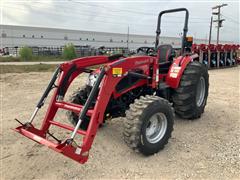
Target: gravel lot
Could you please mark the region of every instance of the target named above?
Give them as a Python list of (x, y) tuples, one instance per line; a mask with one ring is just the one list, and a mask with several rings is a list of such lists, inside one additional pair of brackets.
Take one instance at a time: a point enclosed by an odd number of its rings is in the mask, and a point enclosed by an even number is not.
[[(2, 74), (0, 82), (1, 86), (1, 142), (1, 179), (67, 179), (71, 178), (78, 179), (173, 179), (240, 179), (240, 134), (239, 83), (239, 73), (240, 67), (228, 69), (215, 70), (209, 71), (210, 77), (210, 89), (208, 101), (205, 112), (201, 118), (195, 121), (186, 121), (176, 118), (173, 135), (165, 149), (157, 154), (150, 157), (145, 157), (134, 152), (125, 145), (122, 136), (122, 123), (120, 118), (107, 122), (105, 126), (99, 130), (90, 154), (89, 160), (86, 164), (81, 165), (51, 150), (25, 138), (10, 129), (19, 125), (13, 120), (16, 117), (23, 121), (29, 118), (33, 110), (36, 103), (51, 77), (51, 73)], [(84, 81), (85, 77), (80, 77), (74, 84), (71, 90), (76, 89), (79, 84)], [(35, 122), (39, 125), (44, 114), (42, 110)], [(59, 113), (59, 119), (66, 121), (64, 112)]]

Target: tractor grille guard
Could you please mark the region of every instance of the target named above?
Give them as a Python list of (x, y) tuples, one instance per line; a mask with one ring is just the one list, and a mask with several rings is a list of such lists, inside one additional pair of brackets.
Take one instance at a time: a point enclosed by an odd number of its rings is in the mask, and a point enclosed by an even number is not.
[[(105, 74), (105, 68), (101, 68), (100, 74), (97, 79), (84, 106), (75, 104), (69, 103), (62, 101), (65, 93), (63, 89), (61, 88), (64, 83), (64, 80), (68, 80), (71, 74), (74, 73), (75, 68), (70, 68), (65, 75), (65, 78), (62, 78), (62, 70), (59, 66), (55, 71), (51, 80), (45, 91), (39, 101), (29, 121), (23, 125), (18, 119), (17, 121), (22, 125), (14, 129), (14, 130), (23, 135), (36, 142), (46, 146), (80, 163), (85, 163), (88, 158), (90, 148), (88, 143), (84, 142), (84, 139), (88, 132), (79, 129), (82, 121), (87, 115), (92, 117), (94, 112), (93, 109), (89, 109), (92, 102), (97, 95), (99, 86)], [(74, 112), (79, 113), (79, 119), (77, 124), (74, 128), (68, 125), (64, 124), (58, 122), (53, 120), (58, 108), (69, 110)], [(52, 108), (49, 108), (41, 129), (35, 128), (32, 123), (37, 114), (39, 110), (44, 104), (45, 101), (50, 91), (55, 88), (57, 88), (49, 106)], [(50, 133), (48, 129), (53, 125), (72, 131), (71, 136), (63, 141), (59, 140)], [(77, 145), (74, 140), (76, 134), (84, 135), (82, 145)], [(47, 134), (51, 136), (57, 143), (47, 139)], [(59, 75), (60, 79), (58, 85), (54, 85)]]

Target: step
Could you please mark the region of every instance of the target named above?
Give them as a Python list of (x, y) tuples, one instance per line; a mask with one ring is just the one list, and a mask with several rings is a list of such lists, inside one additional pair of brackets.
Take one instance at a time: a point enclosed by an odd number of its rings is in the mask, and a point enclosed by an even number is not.
[(160, 82), (159, 85), (159, 89), (162, 90), (168, 88), (169, 88), (169, 84), (168, 86), (165, 82)]

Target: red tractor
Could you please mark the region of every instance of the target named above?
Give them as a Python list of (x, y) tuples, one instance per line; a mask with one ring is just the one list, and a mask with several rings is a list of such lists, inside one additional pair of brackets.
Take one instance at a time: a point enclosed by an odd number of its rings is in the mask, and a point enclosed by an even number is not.
[[(80, 58), (62, 64), (56, 69), (50, 82), (39, 102), (29, 121), (24, 124), (17, 120), (22, 125), (14, 129), (19, 133), (64, 155), (80, 163), (84, 163), (87, 161), (92, 144), (99, 127), (107, 119), (111, 117), (123, 117), (124, 130), (123, 134), (125, 142), (129, 147), (146, 155), (151, 155), (164, 148), (165, 144), (167, 144), (173, 130), (174, 118), (174, 111), (180, 117), (186, 119), (194, 119), (199, 118), (204, 111), (208, 95), (209, 79), (207, 67), (194, 59), (198, 56), (186, 50), (186, 36), (188, 29), (188, 20), (189, 14), (187, 9), (183, 8), (161, 11), (158, 18), (155, 52), (152, 52), (152, 48), (146, 51), (145, 55), (137, 55), (126, 57), (122, 55), (104, 56), (96, 56)], [(172, 57), (173, 49), (171, 45), (158, 45), (160, 32), (161, 18), (163, 14), (168, 13), (178, 12), (185, 11), (185, 22), (183, 33), (181, 51), (181, 56), (174, 58)], [(74, 79), (81, 73), (89, 73), (89, 77), (87, 83), (74, 93), (71, 98), (71, 102), (65, 102), (65, 95), (68, 88)], [(52, 89), (54, 89), (54, 93), (50, 103), (41, 127), (39, 129), (34, 126), (33, 121), (38, 111), (44, 104), (46, 98)], [(74, 126), (67, 125), (59, 122), (54, 119), (56, 113), (60, 108), (69, 111), (68, 117)], [(72, 131), (70, 136), (60, 139), (48, 131), (51, 126), (55, 126)], [(83, 135), (82, 142), (76, 142), (76, 135)], [(94, 70), (90, 67), (103, 64), (100, 68)], [(151, 50), (151, 54), (147, 53)]]

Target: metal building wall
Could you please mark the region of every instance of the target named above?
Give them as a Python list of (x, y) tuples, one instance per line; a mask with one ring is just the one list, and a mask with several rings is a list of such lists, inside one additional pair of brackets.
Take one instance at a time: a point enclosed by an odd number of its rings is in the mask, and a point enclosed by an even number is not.
[[(135, 49), (141, 46), (154, 46), (155, 36), (135, 35), (129, 34), (129, 42), (127, 43), (127, 34), (111, 33), (100, 32), (75, 30), (61, 29), (50, 28), (36, 27), (20, 26), (4, 25), (0, 25), (1, 39), (1, 48), (8, 47), (13, 47), (17, 46), (19, 47), (27, 45), (28, 46), (53, 47), (62, 46), (68, 43), (72, 43), (75, 45), (89, 45), (97, 48), (101, 46), (114, 47), (127, 47), (127, 44), (130, 49)], [(170, 44), (174, 47), (180, 47), (180, 39), (172, 37), (160, 37), (160, 44)], [(194, 43), (207, 43), (207, 40), (194, 39)], [(230, 42), (220, 42), (224, 44)]]

